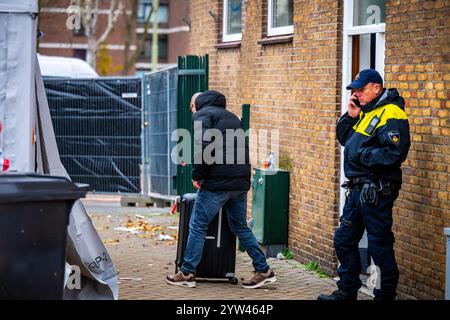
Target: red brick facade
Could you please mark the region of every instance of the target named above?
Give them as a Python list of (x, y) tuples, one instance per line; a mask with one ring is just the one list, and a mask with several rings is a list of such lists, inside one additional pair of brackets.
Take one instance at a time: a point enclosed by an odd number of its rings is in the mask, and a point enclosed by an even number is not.
[[(267, 0), (243, 1), (243, 20), (242, 41), (225, 48), (221, 45), (222, 1), (192, 0), (191, 5), (191, 53), (200, 55), (209, 54), (210, 63), (209, 88), (221, 91), (227, 96), (229, 108), (239, 115), (242, 103), (251, 103), (251, 129), (280, 129), (280, 154), (291, 159), (289, 234), (289, 246), (293, 251), (296, 259), (302, 262), (318, 261), (321, 268), (331, 274), (335, 274), (338, 262), (333, 249), (333, 237), (339, 218), (340, 147), (336, 140), (335, 129), (341, 110), (343, 23), (344, 8), (343, 1), (320, 0), (312, 1), (294, 1), (294, 31), (292, 38), (284, 37), (277, 43), (265, 42), (267, 19)], [(401, 298), (442, 299), (445, 285), (445, 240), (442, 229), (450, 224), (450, 175), (449, 70), (449, 26), (450, 4), (445, 1), (386, 1), (385, 64), (386, 87), (397, 87), (407, 101), (406, 112), (411, 120), (412, 146), (408, 159), (404, 164), (404, 184), (394, 210), (394, 232), (396, 236), (395, 248), (401, 274), (399, 288)]]
[[(69, 15), (65, 11), (71, 4), (71, 0), (48, 0), (42, 2), (42, 9), (39, 18), (39, 28), (44, 33), (44, 37), (39, 41), (43, 44), (38, 48), (38, 52), (44, 55), (61, 56), (73, 57), (76, 55), (73, 44), (86, 44), (86, 37), (82, 35), (75, 35), (74, 32), (66, 27), (66, 21)], [(128, 37), (125, 26), (125, 16), (120, 16), (114, 26), (113, 30), (107, 39), (106, 43), (115, 49), (108, 49), (108, 53), (112, 58), (112, 66), (118, 68), (125, 65), (124, 58), (124, 48), (125, 38)], [(97, 31), (99, 35), (105, 30), (107, 22), (107, 14), (99, 14)], [(109, 2), (101, 2), (101, 9), (109, 9)], [(132, 32), (131, 45), (135, 45), (136, 32)], [(130, 2), (125, 0), (126, 9), (130, 11)], [(135, 31), (135, 21), (133, 21), (131, 30)], [(123, 72), (119, 71), (111, 74), (119, 75)], [(131, 68), (130, 74), (134, 74), (134, 68)], [(52, 47), (48, 48), (49, 43)], [(133, 52), (134, 51), (130, 51), (130, 56)], [(54, 48), (58, 46), (61, 48)]]
[[(168, 46), (169, 50), (168, 55), (168, 63), (177, 63), (178, 56), (186, 55), (189, 51), (189, 37), (190, 33), (185, 31), (181, 31), (179, 32), (175, 32), (170, 34), (168, 38)], [(189, 22), (189, 1), (183, 0), (171, 0), (169, 4), (169, 28), (175, 28), (186, 27)]]
[[(177, 63), (178, 56), (182, 56), (187, 54), (189, 50), (189, 2), (184, 0), (160, 0), (160, 5), (168, 6), (168, 21), (159, 24), (159, 34), (160, 40), (163, 39), (167, 46), (167, 56), (162, 59), (160, 57), (159, 62), (163, 68), (168, 64), (173, 65)], [(146, 64), (150, 64), (150, 57), (140, 57), (138, 62)], [(151, 40), (151, 32), (152, 26), (151, 24), (148, 32), (147, 39)], [(145, 27), (143, 22), (138, 23), (138, 27)], [(149, 65), (147, 69), (149, 70)]]
[[(75, 57), (77, 54), (77, 47), (85, 48), (86, 41), (86, 37), (82, 35), (75, 35), (74, 32), (66, 27), (66, 21), (68, 17), (66, 10), (71, 4), (71, 0), (42, 0), (42, 9), (39, 18), (39, 28), (45, 35), (41, 40), (42, 45), (38, 48), (38, 52), (44, 55)], [(188, 1), (182, 0), (162, 0), (160, 4), (168, 4), (168, 21), (159, 25), (160, 37), (167, 39), (167, 58), (158, 62), (166, 64), (169, 63), (173, 64), (177, 62), (177, 56), (184, 55), (188, 52), (189, 38), (189, 29), (186, 22), (189, 22), (189, 5)], [(125, 65), (126, 61), (124, 46), (127, 40), (130, 42), (130, 49), (128, 55), (129, 59), (135, 52), (138, 38), (136, 31), (136, 27), (143, 27), (145, 23), (137, 23), (136, 19), (130, 18), (131, 28), (130, 26), (131, 34), (127, 32), (125, 15), (121, 15), (118, 19), (114, 26), (113, 30), (107, 39), (107, 43), (110, 47), (106, 53), (112, 57), (112, 70), (116, 69), (118, 70)], [(107, 16), (104, 12), (99, 14), (99, 18), (97, 30), (99, 35), (105, 28), (107, 21)], [(133, 0), (121, 0), (129, 14), (131, 13)], [(100, 9), (109, 9), (109, 1), (100, 1)], [(150, 57), (140, 57), (137, 61), (142, 63), (150, 64)], [(135, 67), (132, 66), (127, 75), (135, 75)], [(110, 75), (122, 75), (122, 71), (111, 71)], [(147, 38), (151, 38), (152, 23), (148, 31)]]
[(403, 191), (396, 203), (394, 218), (394, 229), (397, 236), (396, 248), (401, 277), (399, 288), (405, 295), (425, 299), (442, 298), (445, 285), (445, 241), (442, 228), (450, 226), (450, 119), (449, 115), (450, 101), (450, 30), (450, 3), (446, 1), (387, 1), (386, 34), (386, 80), (389, 87), (397, 87), (407, 102), (407, 113), (411, 124), (412, 145), (408, 158), (403, 167), (404, 177)]

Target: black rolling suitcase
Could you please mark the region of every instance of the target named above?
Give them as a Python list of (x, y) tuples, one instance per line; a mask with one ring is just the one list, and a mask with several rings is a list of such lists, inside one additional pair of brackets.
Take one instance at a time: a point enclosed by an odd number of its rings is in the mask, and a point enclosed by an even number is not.
[[(232, 284), (237, 284), (238, 280), (235, 275), (236, 249), (236, 237), (230, 230), (225, 210), (221, 209), (209, 226), (205, 241), (202, 258), (197, 268), (196, 279), (228, 279)], [(176, 264), (175, 272), (177, 273), (182, 264), (188, 238), (190, 217), (194, 206), (196, 195), (195, 193), (189, 193), (179, 197), (177, 201), (177, 205), (180, 215), (177, 252), (175, 264)]]

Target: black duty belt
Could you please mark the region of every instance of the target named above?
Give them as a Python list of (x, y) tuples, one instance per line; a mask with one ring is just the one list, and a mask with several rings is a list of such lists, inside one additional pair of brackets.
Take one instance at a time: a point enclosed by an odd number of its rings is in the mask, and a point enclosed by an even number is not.
[(351, 189), (356, 186), (365, 184), (366, 183), (371, 183), (377, 180), (373, 179), (370, 179), (366, 177), (359, 177), (357, 178), (352, 178), (348, 181), (345, 181), (342, 185), (342, 187), (348, 190)]
[(392, 189), (400, 189), (401, 183), (384, 177), (355, 177), (357, 178), (352, 178), (348, 181), (347, 181), (341, 186), (347, 189), (351, 189), (356, 186), (361, 186), (368, 183), (373, 183), (377, 185), (378, 191), (382, 191), (384, 195), (385, 194), (389, 194)]
[(356, 185), (368, 183), (375, 182), (379, 180), (380, 179), (371, 179), (367, 177), (358, 177), (356, 178), (351, 178), (350, 181), (352, 185)]

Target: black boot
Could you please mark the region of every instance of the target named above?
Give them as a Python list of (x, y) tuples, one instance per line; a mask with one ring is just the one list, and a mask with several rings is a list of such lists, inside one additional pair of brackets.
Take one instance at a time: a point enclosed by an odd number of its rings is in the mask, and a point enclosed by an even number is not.
[(352, 294), (348, 294), (343, 291), (339, 290), (337, 290), (330, 294), (331, 295), (322, 294), (318, 296), (317, 300), (328, 301), (348, 300), (357, 300), (357, 293)]

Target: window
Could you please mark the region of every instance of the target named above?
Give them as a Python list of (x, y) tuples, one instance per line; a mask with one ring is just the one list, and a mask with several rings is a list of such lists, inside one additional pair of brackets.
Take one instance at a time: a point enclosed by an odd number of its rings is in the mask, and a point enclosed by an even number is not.
[(280, 35), (293, 33), (293, 0), (268, 0), (268, 36)]
[[(139, 0), (137, 16), (138, 22), (142, 23), (146, 21), (147, 18), (151, 11), (152, 5), (152, 0)], [(158, 23), (167, 23), (168, 21), (168, 5), (166, 4), (160, 4), (159, 7), (157, 15)], [(153, 22), (153, 18), (151, 18), (151, 22)]]
[(353, 26), (360, 26), (376, 24), (385, 23), (385, 0), (360, 0), (354, 2), (353, 11)]
[[(158, 60), (159, 62), (163, 62), (167, 61), (168, 55), (168, 40), (166, 35), (159, 35), (158, 38)], [(152, 45), (152, 37), (148, 36), (143, 46), (140, 56), (144, 59), (151, 59)]]
[(76, 58), (86, 61), (86, 49), (73, 49), (73, 57)]
[(80, 26), (80, 28), (74, 28), (73, 31), (73, 35), (76, 36), (85, 36), (85, 29), (82, 23)]
[(236, 41), (240, 41), (242, 37), (242, 32), (241, 34), (242, 26), (242, 0), (224, 0), (223, 5), (223, 42)]

